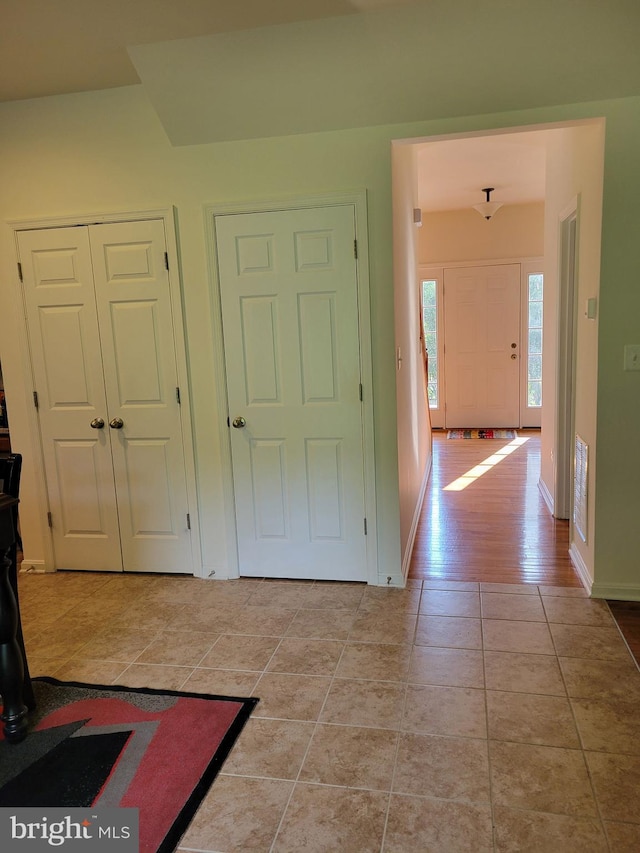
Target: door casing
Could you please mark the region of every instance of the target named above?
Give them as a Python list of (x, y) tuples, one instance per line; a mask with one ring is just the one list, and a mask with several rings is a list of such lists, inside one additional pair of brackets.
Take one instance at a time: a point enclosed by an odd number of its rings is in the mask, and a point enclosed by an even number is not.
[[(188, 377), (177, 241), (176, 236), (176, 210), (172, 207), (165, 208), (45, 218), (33, 220), (15, 220), (8, 223), (14, 233), (14, 245), (18, 256), (18, 231), (108, 223), (121, 223), (154, 219), (163, 220), (169, 264), (169, 275), (172, 311), (175, 322), (175, 355), (181, 394), (181, 414), (184, 449), (185, 473), (189, 506), (194, 508), (190, 515), (193, 547), (193, 575), (203, 578), (202, 555), (196, 544), (200, 542), (194, 447)], [(39, 439), (39, 426), (35, 407), (28, 407), (29, 429), (33, 459), (39, 459), (40, 464), (34, 466), (34, 475), (37, 489), (38, 517), (42, 519), (42, 538), (45, 549), (44, 571), (55, 571), (55, 559), (52, 540), (48, 533), (47, 521), (48, 504), (41, 445)], [(28, 326), (25, 305), (21, 304), (21, 319), (22, 323), (21, 352), (22, 363), (27, 366), (29, 382), (33, 388), (33, 378), (28, 340)]]
[(573, 528), (574, 440), (575, 432), (575, 373), (577, 328), (577, 277), (579, 222), (579, 200), (577, 196), (561, 213), (559, 219), (560, 251), (559, 264), (558, 326), (557, 394), (556, 436), (555, 487), (554, 514), (557, 518), (568, 519)]
[(446, 377), (444, 369), (444, 321), (443, 308), (444, 298), (443, 293), (444, 273), (445, 269), (453, 269), (512, 264), (519, 264), (521, 269), (521, 323), (520, 327), (521, 351), (520, 363), (521, 367), (520, 383), (521, 387), (520, 424), (522, 428), (530, 427), (539, 428), (538, 417), (535, 422), (527, 415), (530, 411), (526, 406), (526, 350), (525, 346), (527, 325), (527, 274), (534, 272), (544, 272), (543, 258), (519, 257), (514, 259), (497, 259), (469, 261), (439, 262), (419, 265), (417, 279), (418, 297), (420, 293), (420, 283), (424, 280), (437, 280), (437, 289), (438, 357), (440, 368), (438, 377), (440, 408), (431, 412), (432, 424), (433, 428), (444, 428), (444, 402), (446, 395)]
[(220, 445), (223, 449), (222, 458), (222, 470), (227, 548), (228, 578), (239, 578), (239, 568), (230, 435), (226, 417), (230, 415), (227, 395), (220, 284), (218, 276), (214, 220), (217, 215), (240, 213), (244, 214), (349, 204), (354, 205), (356, 214), (358, 315), (363, 392), (362, 421), (364, 457), (364, 495), (367, 524), (366, 553), (368, 583), (377, 585), (380, 581), (378, 574), (373, 405), (373, 390), (367, 230), (367, 206), (366, 191), (362, 190), (346, 194), (333, 194), (275, 199), (224, 205), (207, 205), (204, 210), (209, 262), (209, 274), (213, 296), (215, 345), (215, 368), (218, 410), (221, 414), (219, 426)]

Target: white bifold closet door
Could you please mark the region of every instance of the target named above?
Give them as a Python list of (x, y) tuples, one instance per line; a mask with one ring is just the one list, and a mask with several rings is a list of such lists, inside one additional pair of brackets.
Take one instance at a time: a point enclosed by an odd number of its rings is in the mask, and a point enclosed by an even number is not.
[(176, 352), (163, 220), (152, 220), (21, 231), (18, 236), (26, 309), (56, 567), (94, 570), (192, 573), (193, 569), (177, 373)]

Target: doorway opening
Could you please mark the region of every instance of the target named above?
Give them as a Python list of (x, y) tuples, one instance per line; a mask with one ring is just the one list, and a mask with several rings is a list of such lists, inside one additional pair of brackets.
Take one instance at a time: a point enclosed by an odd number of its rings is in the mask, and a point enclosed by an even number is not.
[[(568, 318), (561, 308), (562, 252), (561, 214), (570, 199), (589, 195), (588, 229), (601, 220), (604, 137), (602, 119), (582, 122), (534, 126), (394, 142), (394, 237), (396, 254), (410, 246), (414, 256), (400, 264), (396, 256), (396, 289), (410, 289), (397, 273), (415, 268), (416, 311), (423, 313), (422, 281), (434, 282), (433, 268), (464, 267), (519, 262), (529, 285), (530, 274), (544, 276), (544, 300), (533, 309), (541, 315), (533, 327), (525, 312), (531, 312), (530, 297), (521, 296), (521, 332), (516, 355), (528, 364), (519, 381), (521, 410), (518, 427), (540, 426), (537, 485), (551, 517), (569, 517), (561, 504), (562, 488), (571, 493), (574, 417), (562, 416), (566, 405), (574, 412), (576, 396), (586, 396), (590, 405), (581, 408), (582, 428), (595, 441), (595, 375), (582, 374), (576, 359), (558, 359)], [(425, 431), (448, 425), (442, 408), (448, 403), (447, 378), (439, 382), (438, 369), (447, 362), (447, 317), (434, 329), (420, 329), (426, 341), (435, 347), (435, 360), (426, 355), (430, 368), (425, 388), (405, 388), (411, 377), (396, 373), (400, 386), (397, 412), (401, 506), (402, 517), (414, 519), (413, 527), (403, 524), (403, 565), (409, 564), (432, 458), (427, 459), (422, 490), (414, 487), (419, 478), (407, 476), (408, 460), (403, 458), (403, 437), (417, 430), (404, 401), (429, 394), (441, 410), (432, 409)], [(586, 285), (591, 297), (598, 289), (599, 231), (590, 234), (595, 238), (589, 250), (594, 265), (586, 279), (575, 280), (574, 310)], [(503, 205), (488, 222), (475, 209), (474, 185), (496, 187), (493, 200)], [(396, 316), (396, 352), (409, 348), (414, 315), (408, 309), (403, 317)], [(408, 216), (398, 221), (401, 201), (421, 211), (419, 231)], [(581, 216), (573, 221), (574, 249), (580, 248)], [(531, 402), (538, 411), (539, 422), (521, 414)], [(577, 567), (582, 579), (592, 555), (582, 553), (583, 567)], [(436, 318), (441, 308), (429, 306)], [(581, 255), (580, 270), (587, 268)], [(497, 426), (489, 423), (464, 426)], [(577, 341), (568, 344), (576, 352)], [(576, 326), (576, 339), (582, 332)]]

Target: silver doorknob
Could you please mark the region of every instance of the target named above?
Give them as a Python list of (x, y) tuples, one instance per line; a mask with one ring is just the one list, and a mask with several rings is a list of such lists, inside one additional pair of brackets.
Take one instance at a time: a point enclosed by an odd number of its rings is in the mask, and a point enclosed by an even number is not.
[(94, 429), (103, 429), (105, 424), (105, 422), (103, 418), (94, 418), (90, 423), (90, 427)]
[(110, 428), (115, 429), (122, 429), (123, 425), (123, 420), (118, 417), (114, 417), (109, 423)]
[(518, 357), (516, 353), (512, 353), (514, 354), (511, 354), (511, 359), (514, 360)]
[(240, 416), (241, 417), (236, 417), (232, 422), (232, 426), (237, 429), (243, 428), (246, 426), (246, 422), (245, 418)]

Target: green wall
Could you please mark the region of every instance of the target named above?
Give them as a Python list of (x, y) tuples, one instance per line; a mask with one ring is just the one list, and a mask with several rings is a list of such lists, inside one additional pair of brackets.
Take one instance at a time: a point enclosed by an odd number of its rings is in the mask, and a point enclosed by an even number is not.
[[(398, 573), (400, 561), (394, 358), (391, 172), (391, 140), (526, 125), (606, 117), (604, 213), (599, 325), (596, 548), (595, 585), (630, 585), (640, 598), (640, 532), (637, 484), (640, 480), (640, 443), (634, 440), (640, 421), (640, 374), (622, 373), (622, 343), (640, 343), (640, 290), (636, 278), (640, 263), (637, 204), (640, 187), (640, 98), (634, 98), (278, 138), (172, 147), (141, 86), (0, 105), (0, 217), (2, 221), (177, 206), (199, 487), (204, 567), (224, 573), (230, 547), (221, 521), (220, 432), (226, 413), (217, 409), (214, 364), (214, 323), (203, 209), (205, 205), (260, 200), (365, 188), (368, 194), (380, 577)], [(26, 557), (46, 562), (47, 540), (36, 476), (36, 442), (17, 284), (11, 229), (3, 225), (0, 246), (0, 307), (3, 319), (0, 350), (15, 447), (26, 455), (23, 520)]]

